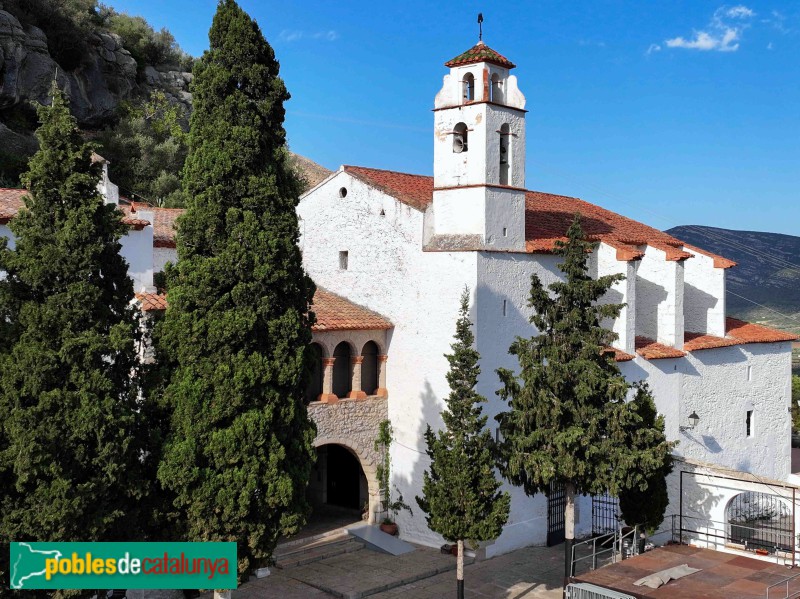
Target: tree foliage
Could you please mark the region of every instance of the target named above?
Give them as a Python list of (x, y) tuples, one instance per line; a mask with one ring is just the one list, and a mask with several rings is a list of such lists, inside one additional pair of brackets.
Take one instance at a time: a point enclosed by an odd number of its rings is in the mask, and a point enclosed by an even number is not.
[(140, 459), (143, 425), (138, 397), (137, 369), (138, 311), (131, 304), (133, 289), (118, 241), (127, 229), (114, 205), (105, 205), (96, 187), (101, 174), (100, 165), (91, 163), (91, 149), (82, 141), (63, 94), (54, 87), (52, 106), (38, 109), (42, 124), (37, 133), (40, 146), (24, 179), (28, 192), (24, 207), (10, 225), (17, 247), (0, 249), (0, 270), (7, 274), (0, 284), (0, 399), (0, 540), (24, 539), (50, 541), (133, 540), (140, 529), (137, 507), (146, 490)]
[(120, 121), (112, 128), (106, 128), (100, 139), (103, 156), (111, 162), (111, 176), (125, 194), (134, 199), (142, 199), (161, 207), (184, 207), (185, 199), (180, 176), (188, 151), (188, 116), (182, 106), (170, 102), (162, 91), (154, 91), (147, 100), (124, 107)]
[(564, 259), (559, 266), (566, 278), (545, 288), (536, 274), (532, 276), (529, 306), (535, 310), (530, 320), (538, 330), (536, 337), (515, 339), (509, 351), (519, 360), (520, 370), (518, 374), (506, 369), (498, 371), (504, 387), (497, 393), (509, 402), (510, 410), (497, 416), (502, 436), (500, 468), (509, 481), (522, 487), (528, 495), (549, 491), (551, 483), (570, 485), (575, 493), (599, 494), (607, 491), (616, 494), (625, 489), (637, 488), (644, 491), (650, 478), (666, 467), (673, 444), (666, 441), (662, 418), (652, 418), (652, 399), (645, 387), (638, 388), (635, 401), (626, 402), (631, 386), (620, 372), (609, 348), (616, 335), (602, 326), (601, 321), (619, 316), (621, 305), (602, 302), (604, 295), (621, 276), (610, 275), (592, 279), (588, 272), (587, 261), (592, 245), (584, 240), (580, 220), (577, 216), (567, 232), (568, 242), (557, 242), (556, 253)]
[(468, 291), (462, 295), (454, 342), (451, 347), (453, 353), (446, 355), (450, 367), (447, 378), (451, 391), (445, 402), (447, 407), (441, 414), (445, 428), (435, 433), (429, 425), (425, 433), (427, 453), (431, 460), (430, 470), (423, 473), (423, 497), (416, 497), (418, 505), (426, 512), (428, 527), (450, 541), (464, 540), (485, 541), (498, 537), (508, 517), (510, 502), (509, 494), (499, 492), (501, 484), (494, 475), (494, 442), (491, 432), (485, 427), (487, 419), (482, 413), (481, 404), (487, 400), (475, 391), (480, 372), (478, 351), (474, 347), (474, 336), (469, 316)]
[(188, 539), (238, 541), (240, 575), (269, 558), (279, 535), (293, 533), (306, 519), (305, 490), (315, 454), (312, 445), (315, 432), (303, 402), (306, 374), (310, 369), (313, 284), (302, 268), (296, 210), (300, 187), (289, 167), (285, 145), (283, 102), (290, 98), (279, 75), (279, 65), (256, 23), (232, 0), (221, 0), (210, 31), (210, 48), (196, 64), (193, 86), (194, 105), (189, 134), (189, 153), (184, 170), (184, 188), (190, 199), (177, 236), (178, 263), (167, 271), (170, 305), (155, 335), (160, 359), (172, 370), (163, 398), (172, 411), (171, 430), (159, 471), (159, 480), (176, 494), (176, 506), (184, 513)]

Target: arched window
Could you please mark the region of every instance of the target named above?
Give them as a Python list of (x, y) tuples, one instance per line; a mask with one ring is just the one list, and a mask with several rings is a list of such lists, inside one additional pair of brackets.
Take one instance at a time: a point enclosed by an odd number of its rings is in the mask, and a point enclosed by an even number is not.
[(490, 101), (497, 103), (502, 103), (503, 99), (502, 82), (498, 73), (493, 73), (491, 77), (490, 96)]
[(374, 342), (370, 341), (364, 345), (362, 352), (363, 360), (361, 368), (361, 388), (368, 395), (373, 395), (379, 386), (378, 381), (378, 365), (377, 361), (378, 355), (378, 347)]
[(466, 103), (467, 102), (472, 102), (475, 98), (475, 86), (474, 75), (471, 73), (466, 73), (462, 81), (462, 101)]
[(335, 360), (333, 368), (332, 392), (339, 398), (346, 398), (352, 389), (351, 364), (351, 350), (348, 343), (343, 342), (336, 346), (333, 356)]
[(772, 553), (778, 550), (791, 551), (794, 544), (792, 518), (792, 514), (788, 505), (780, 498), (771, 494), (748, 491), (733, 497), (726, 508), (727, 534), (729, 542), (746, 545), (750, 549), (764, 549)]
[(508, 124), (503, 124), (500, 129), (499, 136), (499, 142), (500, 146), (499, 153), (499, 183), (503, 185), (510, 185), (511, 175), (511, 136), (510, 129)]
[(313, 342), (310, 347), (313, 358), (311, 375), (307, 386), (305, 396), (306, 402), (316, 401), (323, 389), (323, 373), (322, 360), (323, 352), (321, 346)]
[(453, 153), (460, 153), (468, 151), (468, 130), (466, 124), (462, 122), (455, 125), (453, 133)]

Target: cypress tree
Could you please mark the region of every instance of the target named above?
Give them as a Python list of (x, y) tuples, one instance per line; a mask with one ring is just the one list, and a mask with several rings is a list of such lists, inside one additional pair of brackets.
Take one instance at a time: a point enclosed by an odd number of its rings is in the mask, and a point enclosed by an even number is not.
[(566, 493), (565, 524), (565, 576), (571, 576), (571, 549), (574, 538), (574, 500), (576, 494), (618, 493), (623, 489), (637, 487), (644, 490), (648, 481), (668, 463), (673, 445), (665, 440), (662, 418), (647, 427), (640, 413), (646, 393), (633, 402), (626, 402), (631, 386), (620, 372), (612, 353), (606, 350), (617, 336), (599, 324), (604, 318), (618, 318), (622, 305), (599, 302), (614, 283), (622, 279), (622, 275), (609, 275), (591, 279), (586, 262), (593, 245), (585, 240), (577, 215), (567, 233), (568, 241), (556, 243), (555, 253), (564, 258), (559, 267), (566, 278), (545, 288), (536, 274), (532, 276), (529, 306), (535, 310), (530, 320), (539, 333), (531, 338), (517, 338), (508, 350), (519, 359), (520, 370), (518, 374), (506, 369), (497, 370), (503, 384), (498, 394), (509, 403), (510, 410), (497, 416), (502, 436), (499, 464), (502, 473), (511, 483), (522, 487), (526, 494), (550, 493), (552, 485), (563, 486)]
[(304, 522), (308, 510), (305, 491), (314, 455), (312, 444), (315, 432), (302, 399), (309, 363), (314, 285), (302, 268), (296, 207), (301, 188), (291, 169), (285, 144), (283, 103), (290, 97), (278, 75), (279, 64), (256, 23), (232, 0), (220, 0), (210, 33), (210, 47), (195, 66), (193, 87), (194, 109), (190, 123), (189, 152), (183, 173), (189, 208), (179, 223), (177, 264), (167, 271), (169, 306), (156, 332), (160, 356), (168, 361), (171, 372), (163, 400), (171, 410), (171, 427), (157, 477), (176, 496), (175, 505), (182, 511), (189, 540), (238, 541), (240, 577), (269, 559), (280, 535), (295, 532)]
[(447, 540), (458, 544), (457, 592), (459, 599), (464, 597), (463, 560), (464, 541), (487, 541), (498, 537), (509, 516), (510, 494), (499, 491), (501, 484), (495, 477), (494, 441), (490, 431), (485, 428), (487, 417), (482, 415), (482, 404), (487, 400), (475, 391), (480, 372), (478, 351), (474, 347), (474, 336), (469, 315), (469, 295), (466, 289), (462, 296), (452, 353), (445, 356), (451, 366), (447, 378), (451, 391), (445, 401), (447, 407), (441, 414), (445, 427), (435, 434), (429, 425), (425, 434), (427, 453), (431, 460), (430, 470), (424, 472), (423, 497), (416, 498), (418, 504), (425, 513), (428, 526)]
[(127, 230), (115, 205), (106, 205), (97, 188), (102, 166), (91, 162), (91, 148), (83, 142), (64, 95), (54, 85), (52, 106), (38, 108), (41, 125), (37, 132), (40, 148), (31, 160), (24, 179), (28, 192), (24, 207), (10, 225), (17, 247), (0, 249), (0, 270), (7, 274), (0, 284), (0, 310), (5, 324), (0, 341), (0, 541), (21, 540), (50, 541), (135, 540), (137, 536), (137, 507), (145, 490), (140, 459), (143, 424), (138, 396), (138, 311), (132, 304), (133, 286), (120, 251), (120, 238)]

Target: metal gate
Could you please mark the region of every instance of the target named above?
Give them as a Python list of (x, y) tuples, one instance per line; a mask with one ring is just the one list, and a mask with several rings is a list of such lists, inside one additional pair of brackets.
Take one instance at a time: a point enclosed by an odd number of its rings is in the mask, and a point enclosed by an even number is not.
[(548, 501), (548, 523), (547, 546), (552, 546), (564, 542), (565, 538), (565, 520), (566, 494), (564, 485), (559, 483), (551, 483), (549, 491), (547, 495)]
[(606, 492), (601, 495), (592, 495), (592, 535), (597, 536), (614, 532), (618, 529), (620, 521), (619, 501), (617, 497)]
[(735, 496), (729, 503), (726, 509), (726, 519), (728, 523), (727, 542), (742, 543), (749, 548), (766, 550), (771, 553), (777, 551), (791, 551), (794, 542), (792, 513), (789, 507), (782, 499), (771, 494), (748, 491)]

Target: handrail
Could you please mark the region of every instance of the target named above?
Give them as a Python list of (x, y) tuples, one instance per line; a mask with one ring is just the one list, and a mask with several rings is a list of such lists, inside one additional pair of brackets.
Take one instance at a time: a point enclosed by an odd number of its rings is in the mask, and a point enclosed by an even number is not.
[(784, 597), (779, 599), (791, 599), (800, 596), (800, 590), (793, 592), (790, 596), (789, 591), (789, 583), (794, 580), (800, 578), (800, 574), (796, 574), (781, 581), (768, 586), (766, 590), (766, 599), (771, 599), (770, 594), (773, 588), (777, 588), (779, 586), (785, 586)]

